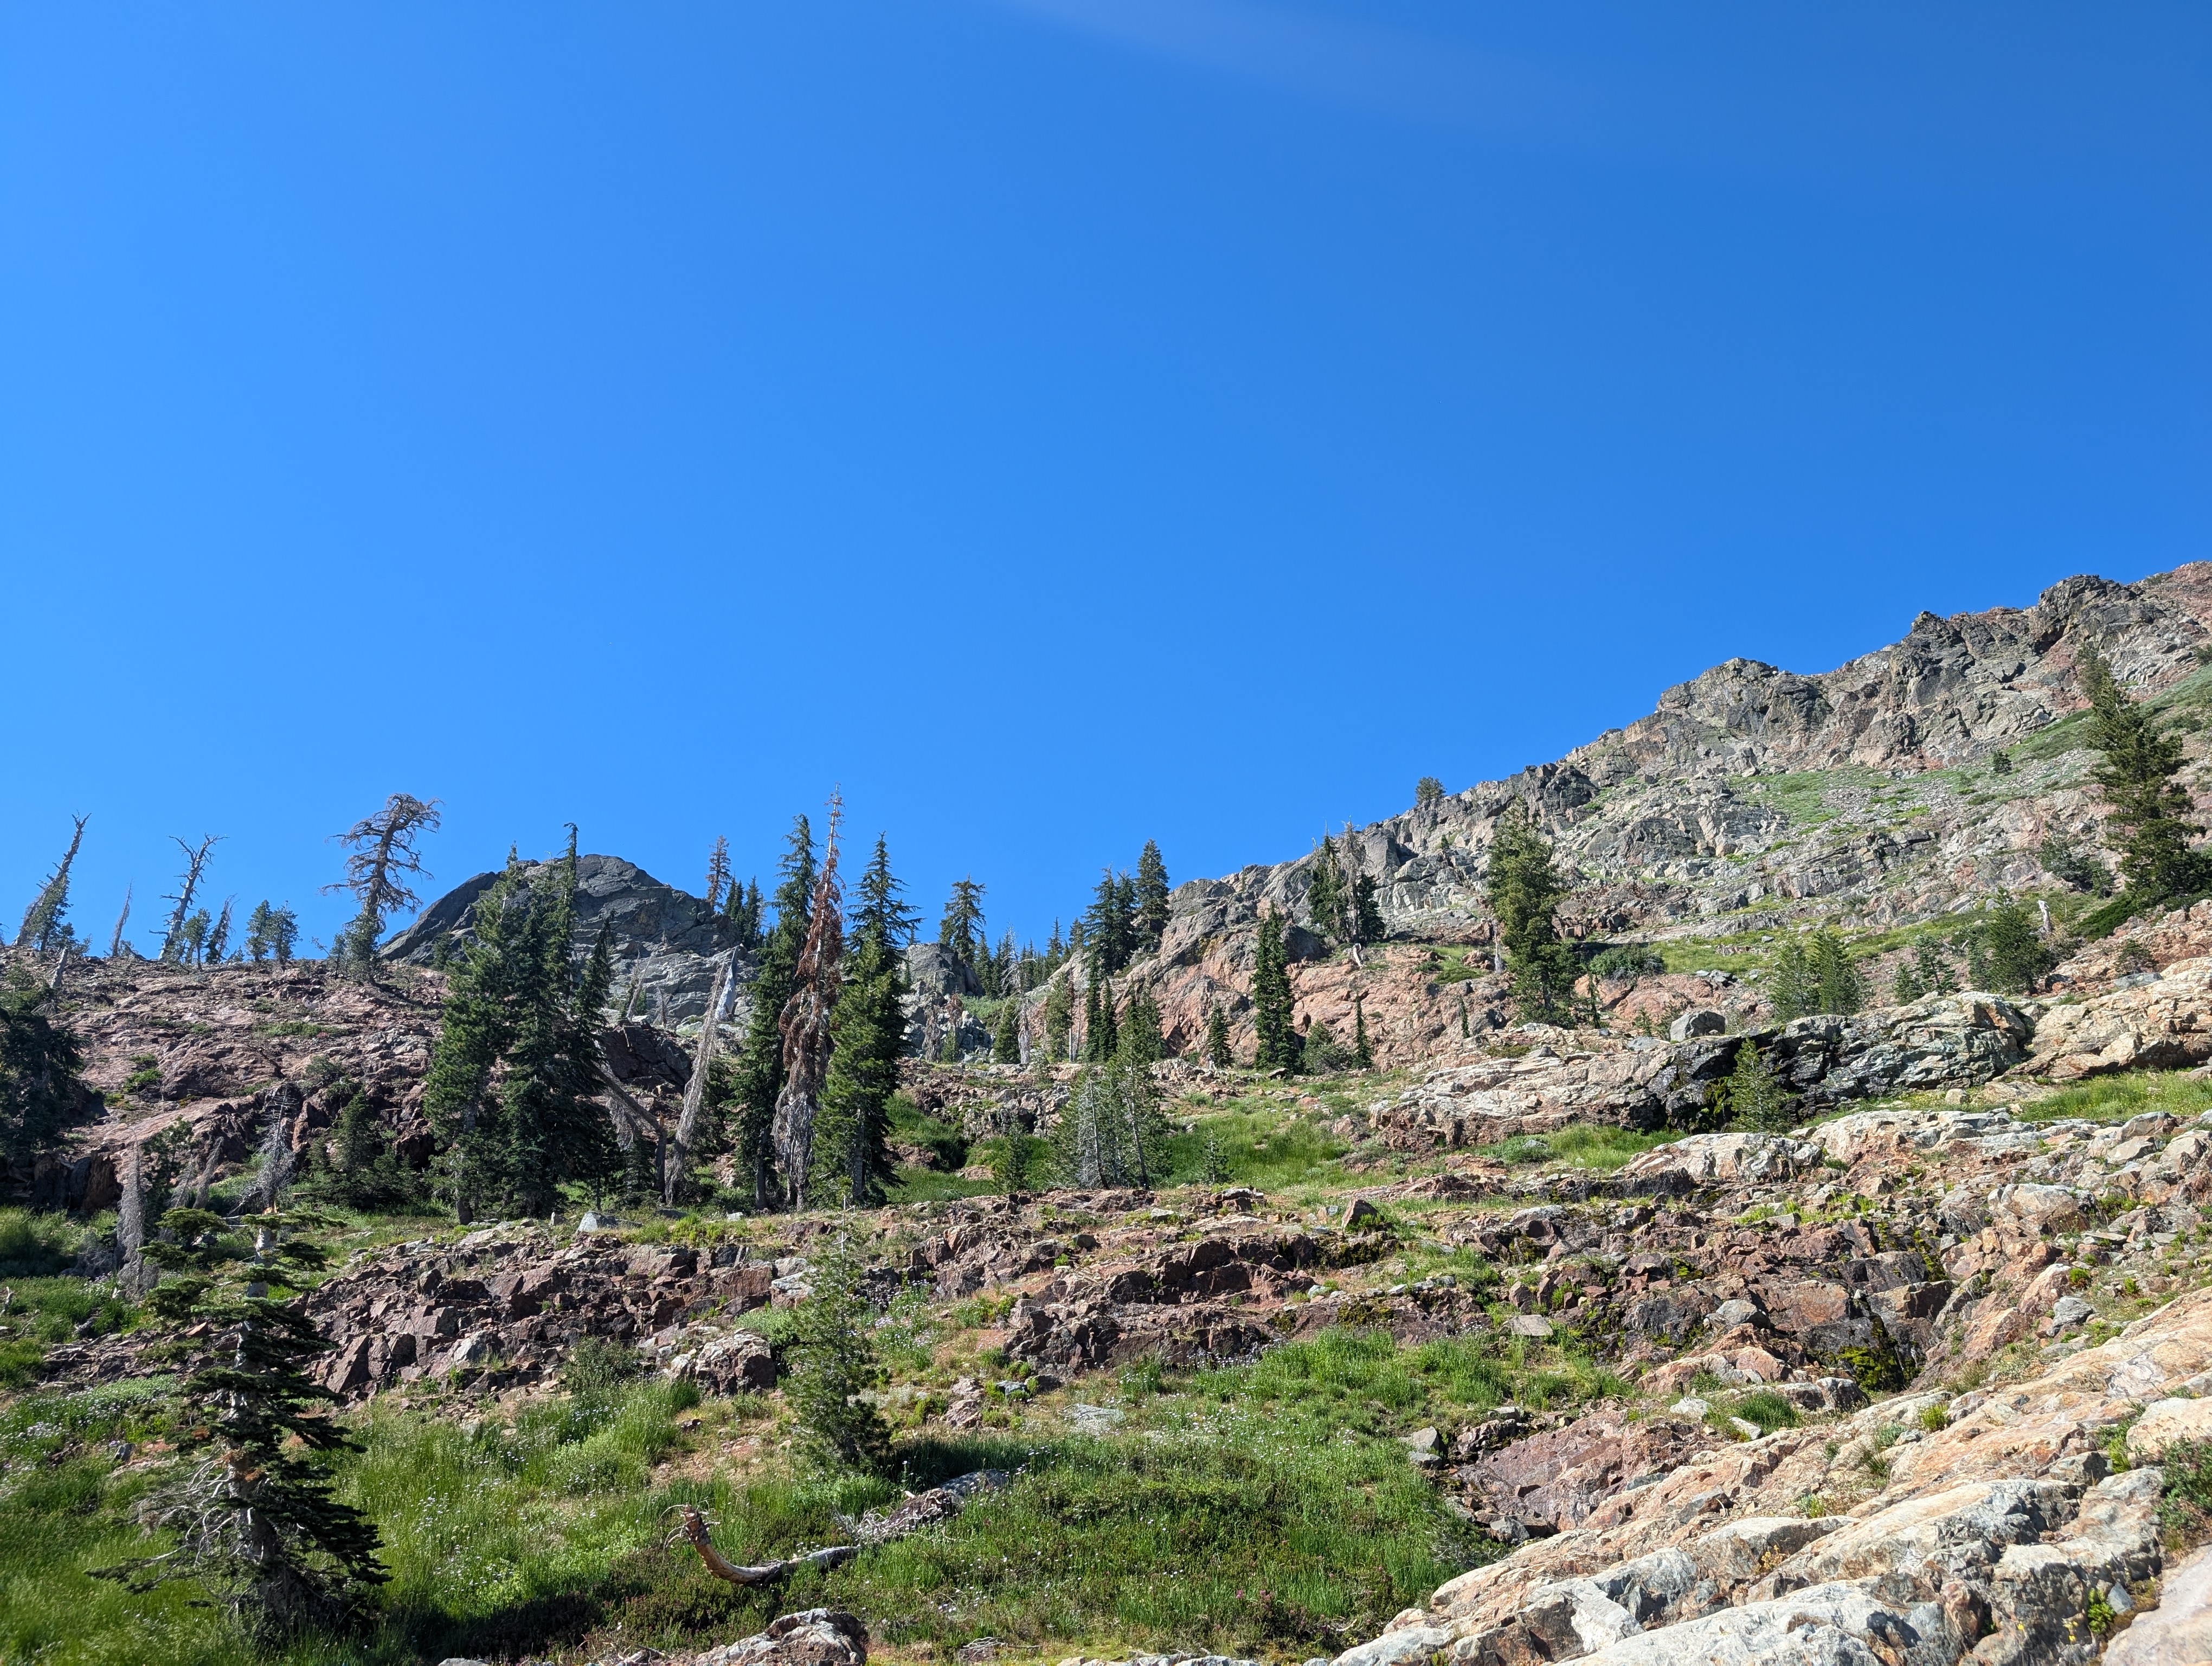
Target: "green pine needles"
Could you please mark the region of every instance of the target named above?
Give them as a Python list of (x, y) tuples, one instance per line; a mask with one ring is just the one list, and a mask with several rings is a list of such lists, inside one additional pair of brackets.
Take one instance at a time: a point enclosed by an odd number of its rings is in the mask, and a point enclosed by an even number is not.
[(1516, 801), (1498, 820), (1489, 852), (1488, 901), (1497, 922), (1516, 1006), (1525, 1019), (1559, 1024), (1571, 1018), (1571, 994), (1577, 970), (1574, 956), (1560, 938), (1556, 912), (1567, 887), (1554, 865), (1552, 847), (1542, 836), (1525, 803)]
[(577, 873), (574, 829), (567, 855), (532, 874), (516, 859), (474, 904), (470, 919), (472, 940), (451, 975), (441, 1033), (426, 1075), (424, 1109), (444, 1147), (444, 1188), (465, 1220), (483, 1208), (541, 1217), (555, 1208), (565, 1182), (601, 1186), (620, 1172), (620, 1158), (606, 1115), (592, 1100), (600, 1087), (598, 1034), (613, 975), (606, 931), (580, 966), (571, 951)]
[(1288, 976), (1283, 917), (1271, 909), (1260, 921), (1252, 991), (1257, 1039), (1254, 1067), (1264, 1072), (1279, 1069), (1295, 1073), (1301, 1060), (1302, 1046), (1293, 1026), (1293, 1000)]

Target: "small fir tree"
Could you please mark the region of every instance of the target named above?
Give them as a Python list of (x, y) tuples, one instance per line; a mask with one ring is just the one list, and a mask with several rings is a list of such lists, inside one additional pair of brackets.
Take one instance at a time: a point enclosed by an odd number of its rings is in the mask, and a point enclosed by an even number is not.
[(847, 963), (846, 982), (832, 1021), (832, 1051), (817, 1140), (827, 1180), (834, 1177), (850, 1207), (871, 1207), (884, 1201), (896, 1169), (889, 1145), (890, 1098), (896, 1092), (898, 1064), (904, 1049), (907, 1027), (903, 1002), (907, 991), (901, 947), (914, 932), (914, 912), (901, 901), (902, 886), (890, 870), (886, 840), (882, 835), (856, 888), (853, 948)]
[(205, 1421), (191, 1436), (199, 1460), (153, 1499), (152, 1517), (176, 1535), (169, 1552), (100, 1571), (143, 1590), (174, 1578), (195, 1578), (221, 1596), (251, 1638), (267, 1648), (312, 1630), (350, 1627), (367, 1618), (374, 1589), (388, 1578), (379, 1560), (380, 1537), (372, 1521), (334, 1496), (332, 1476), (316, 1455), (358, 1449), (345, 1425), (323, 1411), (334, 1396), (309, 1378), (307, 1367), (332, 1347), (305, 1312), (277, 1294), (299, 1290), (302, 1274), (325, 1264), (322, 1252), (283, 1217), (262, 1217), (253, 1260), (241, 1265), (222, 1244), (228, 1223), (200, 1209), (175, 1209), (162, 1216), (163, 1240), (146, 1244), (144, 1255), (179, 1276), (155, 1288), (149, 1305), (172, 1327), (204, 1339), (210, 1357), (183, 1384), (184, 1398)]
[(1747, 1040), (1739, 1047), (1731, 1073), (1720, 1086), (1717, 1096), (1718, 1106), (1735, 1127), (1753, 1132), (1784, 1133), (1796, 1124), (1795, 1103), (1771, 1062), (1753, 1041)]
[(1785, 939), (1777, 952), (1773, 977), (1770, 984), (1770, 997), (1776, 1022), (1784, 1024), (1819, 1010), (1819, 982), (1810, 967), (1802, 939), (1794, 933)]
[(1487, 900), (1496, 918), (1516, 1003), (1525, 1019), (1554, 1023), (1564, 1016), (1575, 974), (1575, 959), (1559, 935), (1555, 915), (1566, 887), (1553, 864), (1553, 853), (1523, 802), (1516, 801), (1499, 819), (1491, 846)]
[(815, 1257), (808, 1272), (811, 1294), (793, 1308), (791, 1339), (785, 1350), (793, 1369), (786, 1390), (807, 1454), (826, 1467), (878, 1474), (887, 1467), (890, 1433), (874, 1406), (864, 1395), (879, 1385), (883, 1376), (872, 1345), (872, 1314), (864, 1288), (862, 1267), (850, 1249), (842, 1243)]
[(1316, 856), (1307, 893), (1309, 916), (1315, 932), (1328, 943), (1348, 941), (1351, 934), (1348, 918), (1348, 891), (1333, 839), (1325, 835)]
[(1374, 876), (1362, 872), (1354, 876), (1352, 885), (1352, 933), (1354, 943), (1364, 945), (1381, 941), (1386, 934), (1386, 927), (1377, 900), (1377, 883)]
[(1808, 960), (1808, 970), (1817, 988), (1818, 1012), (1842, 1015), (1857, 1012), (1864, 1005), (1864, 980), (1839, 935), (1830, 928), (1823, 927), (1814, 933)]
[(994, 1061), (1002, 1064), (1020, 1064), (1019, 1001), (1018, 998), (1009, 996), (1001, 1005), (994, 1034), (993, 1054)]
[(1234, 1061), (1228, 1025), (1223, 1011), (1218, 1002), (1209, 1006), (1205, 1043), (1206, 1056), (1209, 1063), (1218, 1068), (1230, 1068)]
[(1165, 1056), (1162, 1018), (1158, 1004), (1147, 990), (1139, 988), (1129, 995), (1117, 1026), (1116, 1051), (1120, 1056), (1138, 1066), (1147, 1066)]
[(1353, 1062), (1356, 1067), (1363, 1071), (1374, 1069), (1375, 1061), (1364, 1013), (1364, 1004), (1355, 997), (1354, 1006), (1355, 1025), (1353, 1051)]
[(1984, 921), (1977, 935), (1984, 972), (1977, 983), (1999, 993), (2019, 995), (2033, 993), (2057, 959), (2041, 933), (2036, 911), (2025, 902), (2002, 897)]
[(1438, 778), (1425, 775), (1417, 781), (1415, 800), (1416, 808), (1419, 810), (1431, 810), (1440, 805), (1445, 795), (1443, 786)]
[(2178, 778), (2189, 762), (2183, 744), (2146, 705), (2128, 696), (2094, 646), (2084, 646), (2079, 661), (2083, 690), (2090, 702), (2087, 743), (2105, 754), (2090, 777), (2105, 800), (2131, 913), (2204, 890), (2212, 881), (2212, 865), (2191, 843), (2204, 830), (2192, 820), (2193, 795)]

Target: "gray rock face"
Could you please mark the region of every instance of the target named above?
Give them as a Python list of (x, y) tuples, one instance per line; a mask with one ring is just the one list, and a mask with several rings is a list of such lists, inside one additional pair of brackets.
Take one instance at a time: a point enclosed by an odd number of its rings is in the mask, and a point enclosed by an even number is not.
[[(737, 931), (709, 909), (705, 901), (666, 885), (623, 858), (585, 854), (578, 861), (579, 888), (574, 948), (580, 954), (588, 952), (603, 927), (611, 927), (617, 970), (614, 998), (646, 1018), (663, 1016), (669, 1025), (702, 1018), (722, 966), (737, 954), (739, 991), (750, 987), (754, 968), (739, 952)], [(384, 958), (414, 964), (429, 964), (441, 939), (467, 936), (475, 903), (500, 875), (486, 872), (467, 880), (434, 902), (383, 948)], [(745, 1006), (741, 994), (735, 1012), (724, 1016), (742, 1018)], [(635, 1003), (628, 1002), (633, 983), (638, 991)]]

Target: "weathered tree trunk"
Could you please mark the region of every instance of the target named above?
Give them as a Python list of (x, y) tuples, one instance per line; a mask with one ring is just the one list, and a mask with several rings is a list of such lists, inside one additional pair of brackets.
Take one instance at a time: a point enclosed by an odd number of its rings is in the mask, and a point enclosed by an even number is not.
[(718, 1040), (723, 1005), (734, 976), (734, 953), (719, 974), (702, 1026), (680, 1116), (672, 1143), (673, 1161), (668, 1164), (661, 1181), (664, 1202), (672, 1207), (688, 1170), (691, 1148), (695, 1140)]

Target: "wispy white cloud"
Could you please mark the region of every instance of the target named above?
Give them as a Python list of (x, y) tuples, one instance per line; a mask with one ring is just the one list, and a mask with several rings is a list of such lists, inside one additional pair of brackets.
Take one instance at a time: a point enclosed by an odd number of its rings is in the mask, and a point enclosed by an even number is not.
[(1590, 110), (1593, 93), (1535, 64), (1401, 31), (1243, 0), (996, 0), (1006, 9), (1126, 46), (1233, 75), (1291, 94), (1355, 110), (1426, 125), (1561, 134)]

